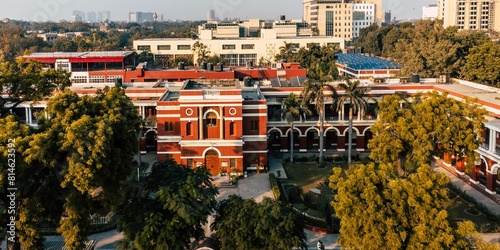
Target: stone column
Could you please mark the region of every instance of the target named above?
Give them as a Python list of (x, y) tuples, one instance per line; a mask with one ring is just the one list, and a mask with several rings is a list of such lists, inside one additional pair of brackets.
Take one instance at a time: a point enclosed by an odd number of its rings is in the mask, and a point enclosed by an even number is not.
[(220, 135), (219, 137), (221, 140), (224, 139), (224, 121), (223, 106), (220, 106), (219, 109), (220, 113), (219, 111), (220, 117)]
[(486, 190), (488, 193), (495, 194), (496, 192), (495, 185), (496, 187), (497, 174), (493, 174), (493, 173), (487, 170), (486, 173)]
[(198, 122), (199, 134), (199, 140), (203, 140), (204, 139), (203, 134), (203, 107), (199, 106), (201, 107), (198, 107), (199, 118)]

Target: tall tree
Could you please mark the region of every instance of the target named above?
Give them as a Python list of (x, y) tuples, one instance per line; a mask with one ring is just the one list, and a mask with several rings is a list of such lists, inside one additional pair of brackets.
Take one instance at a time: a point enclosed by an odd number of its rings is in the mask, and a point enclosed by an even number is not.
[(183, 167), (171, 160), (155, 163), (152, 170), (146, 178), (142, 186), (123, 208), (123, 216), (118, 225), (118, 229), (125, 234), (124, 249), (183, 249), (188, 248), (192, 238), (200, 239), (205, 236), (202, 225), (207, 223), (207, 218), (213, 211), (217, 203), (215, 199), (218, 192), (217, 188), (212, 184), (212, 179), (207, 169), (201, 167), (194, 169)]
[(297, 98), (299, 97), (292, 92), (287, 98), (283, 99), (282, 104), (282, 108), (278, 111), (282, 116), (290, 125), (291, 128), (290, 133), (290, 161), (293, 162), (294, 138), (294, 122), (298, 119), (303, 121), (303, 116), (312, 114), (308, 108), (304, 106), (302, 101)]
[(432, 92), (421, 96), (414, 97), (411, 103), (403, 97), (395, 95), (384, 97), (379, 104), (379, 118), (371, 128), (374, 136), (367, 145), (371, 150), (370, 158), (379, 163), (394, 163), (400, 170), (400, 175), (405, 175), (414, 171), (419, 165), (428, 164), (431, 154), (437, 154), (439, 144), (445, 152), (452, 154), (457, 154), (461, 157), (467, 157), (468, 166), (472, 166), (475, 159), (474, 153), (482, 139), (481, 134), (485, 111), (476, 103), (472, 101), (460, 101), (448, 98), (446, 93), (441, 95), (436, 92)]
[(466, 62), (463, 68), (463, 74), (468, 80), (473, 81), (478, 81), (484, 84), (496, 87), (500, 87), (500, 72), (497, 70), (500, 66), (500, 45), (498, 42), (494, 42), (490, 41), (478, 46), (472, 48), (466, 58)]
[(71, 85), (71, 83), (69, 79), (70, 73), (58, 70), (51, 69), (44, 71), (39, 63), (33, 61), (26, 63), (20, 58), (16, 63), (4, 62), (0, 62), (0, 92), (6, 92), (6, 95), (0, 96), (0, 117), (5, 117), (16, 107), (23, 102), (28, 101), (40, 101), (44, 98), (50, 96), (54, 91), (63, 89)]
[(396, 46), (392, 55), (396, 62), (403, 64), (401, 71), (401, 75), (410, 75), (413, 73), (418, 73), (424, 77), (435, 77), (440, 74), (445, 73), (456, 75), (459, 69), (459, 59), (457, 56), (457, 52), (460, 46), (450, 36), (450, 29), (444, 29), (441, 20), (421, 20), (415, 24), (411, 31), (411, 35), (406, 39), (400, 39)]
[(288, 43), (285, 41), (283, 45), (279, 47), (279, 54), (276, 55), (275, 58), (276, 61), (285, 60), (286, 62), (290, 62), (293, 61), (293, 58), (297, 48), (295, 48), (293, 43)]
[(330, 185), (337, 193), (332, 204), (341, 222), (340, 237), (339, 242), (343, 248), (356, 249), (469, 249), (468, 246), (474, 246), (473, 236), (478, 234), (470, 223), (459, 223), (459, 229), (453, 229), (447, 219), (448, 215), (442, 204), (448, 200), (447, 191), (448, 178), (443, 174), (436, 173), (427, 165), (420, 166), (417, 172), (406, 178), (399, 178), (392, 166), (384, 164), (377, 166), (372, 163), (368, 165), (355, 165), (344, 171), (339, 168), (334, 168), (333, 174), (330, 178)]
[[(303, 106), (307, 106), (311, 103), (313, 104), (319, 116), (319, 161), (321, 163), (323, 162), (324, 148), (324, 133), (325, 99), (325, 92), (327, 91), (331, 92), (331, 97), (334, 99), (333, 102), (338, 98), (335, 88), (331, 85), (327, 83), (334, 79), (329, 75), (327, 75), (320, 69), (317, 69), (316, 78), (310, 78), (303, 83), (302, 93), (303, 99)], [(315, 67), (319, 68), (319, 63)]]
[(137, 141), (136, 137), (140, 124), (140, 119), (135, 108), (122, 89), (116, 87), (99, 92), (94, 96), (80, 96), (68, 90), (48, 101), (46, 111), (50, 119), (41, 119), (40, 124), (41, 132), (34, 135), (26, 152), (26, 159), (27, 163), (38, 162), (54, 169), (64, 193), (64, 211), (58, 231), (62, 233), (69, 249), (81, 249), (90, 227), (88, 218), (89, 214), (104, 211), (115, 211), (124, 198), (125, 191), (132, 168), (133, 155), (137, 152)]
[(349, 78), (345, 78), (346, 83), (339, 83), (338, 88), (343, 92), (336, 101), (337, 109), (340, 110), (344, 107), (345, 103), (349, 105), (349, 114), (348, 149), (348, 163), (351, 164), (352, 144), (352, 140), (353, 114), (358, 111), (361, 113), (367, 110), (367, 100), (365, 99), (366, 93), (371, 89), (360, 87), (360, 81), (358, 80), (351, 82)]
[(306, 236), (303, 229), (304, 223), (298, 214), (290, 207), (285, 205), (280, 201), (276, 201), (266, 197), (261, 203), (257, 203), (252, 199), (245, 200), (238, 196), (231, 195), (228, 199), (221, 201), (218, 206), (214, 222), (211, 227), (216, 231), (214, 235), (219, 241), (221, 249), (281, 249), (306, 248), (305, 242)]
[(200, 65), (201, 65), (201, 63), (205, 61), (206, 62), (209, 60), (211, 52), (206, 48), (208, 47), (199, 41), (198, 41), (194, 43), (192, 47), (192, 50), (197, 59), (197, 64)]

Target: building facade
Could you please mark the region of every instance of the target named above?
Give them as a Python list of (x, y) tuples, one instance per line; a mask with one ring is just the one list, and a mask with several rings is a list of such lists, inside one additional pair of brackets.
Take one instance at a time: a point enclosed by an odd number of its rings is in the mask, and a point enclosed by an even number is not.
[(332, 36), (344, 38), (344, 39), (349, 41), (356, 37), (355, 35), (359, 33), (359, 29), (364, 26), (367, 22), (371, 22), (368, 26), (373, 23), (377, 23), (380, 25), (383, 21), (382, 4), (382, 0), (370, 0), (366, 1), (354, 0), (303, 0), (303, 20), (310, 24), (313, 29), (316, 29), (320, 36)]
[[(293, 64), (285, 64), (282, 68), (262, 70), (245, 68), (237, 69), (227, 69), (221, 72), (213, 72), (203, 69), (189, 69), (149, 70), (138, 67), (134, 69), (120, 71), (123, 79), (127, 79), (128, 75), (142, 75), (149, 79), (175, 78), (181, 80), (142, 82), (125, 81), (126, 93), (137, 108), (139, 113), (146, 120), (141, 140), (141, 153), (156, 153), (159, 160), (174, 159), (183, 165), (192, 167), (205, 166), (215, 175), (225, 172), (239, 173), (266, 167), (268, 153), (288, 153), (292, 136), (296, 153), (319, 153), (320, 129), (318, 123), (319, 114), (310, 106), (312, 113), (295, 123), (295, 129), (291, 131), (290, 124), (279, 115), (279, 111), (282, 107), (282, 100), (292, 93), (299, 95), (302, 91), (301, 82), (294, 80), (305, 76), (305, 70)], [(498, 174), (500, 167), (500, 100), (496, 99), (500, 93), (500, 89), (454, 79), (454, 84), (441, 84), (438, 79), (420, 79), (417, 83), (409, 84), (398, 79), (390, 79), (381, 84), (368, 80), (363, 80), (362, 88), (369, 88), (368, 94), (371, 98), (367, 111), (354, 113), (352, 142), (353, 154), (367, 153), (369, 140), (373, 137), (370, 128), (377, 119), (376, 102), (387, 95), (404, 93), (410, 96), (431, 91), (442, 93), (448, 93), (451, 98), (462, 100), (468, 97), (478, 99), (479, 104), (488, 111), (487, 120), (484, 124), (484, 132), (482, 136), (485, 140), (476, 151), (479, 155), (470, 171), (466, 173), (464, 165), (459, 162), (446, 162), (445, 167), (494, 200), (500, 202), (500, 180)], [(345, 152), (348, 147), (348, 130), (349, 122), (348, 105), (336, 111), (326, 108), (324, 128), (325, 148), (326, 156)], [(24, 103), (12, 110), (22, 120), (30, 125), (36, 126), (38, 114), (43, 113), (46, 102)], [(101, 82), (95, 82), (89, 85), (74, 83), (71, 89), (79, 94), (93, 94), (98, 89), (113, 84)], [(30, 59), (53, 61), (53, 67), (58, 67), (56, 61), (64, 59), (63, 55), (48, 53)], [(325, 106), (333, 103), (332, 93), (326, 92)], [(108, 71), (100, 70), (93, 74), (107, 75)], [(96, 57), (94, 64), (104, 59)]]
[[(237, 28), (232, 31), (225, 29), (225, 36), (230, 36), (227, 34), (233, 34), (231, 38), (218, 39), (214, 37), (214, 31), (209, 29), (202, 30), (198, 39), (164, 38), (135, 40), (133, 43), (134, 49), (139, 53), (145, 51), (149, 51), (159, 60), (167, 60), (171, 58), (184, 57), (196, 63), (197, 58), (193, 53), (192, 48), (195, 43), (199, 42), (206, 46), (212, 55), (217, 54), (222, 58), (227, 60), (229, 66), (236, 66), (245, 65), (250, 62), (254, 65), (258, 65), (262, 61), (273, 62), (275, 55), (279, 53), (280, 47), (287, 43), (292, 43), (296, 48), (305, 47), (310, 43), (316, 43), (320, 45), (330, 45), (335, 46), (340, 49), (344, 49), (344, 39), (336, 37), (327, 37), (315, 36), (311, 37), (291, 36), (279, 36), (280, 32), (284, 33), (287, 31), (280, 28), (272, 29), (264, 29), (260, 30), (260, 37), (239, 37), (239, 27), (233, 26)], [(289, 32), (296, 32), (297, 30), (295, 23)], [(216, 33), (222, 32), (219, 26)]]
[(438, 0), (438, 18), (443, 20), (443, 24), (445, 27), (452, 26), (457, 26), (459, 30), (486, 30), (500, 31), (500, 12), (499, 8), (500, 0), (476, 1), (478, 0)]
[(437, 18), (438, 14), (438, 5), (436, 4), (430, 4), (432, 5), (423, 6), (422, 9), (422, 19), (432, 19), (430, 20)]

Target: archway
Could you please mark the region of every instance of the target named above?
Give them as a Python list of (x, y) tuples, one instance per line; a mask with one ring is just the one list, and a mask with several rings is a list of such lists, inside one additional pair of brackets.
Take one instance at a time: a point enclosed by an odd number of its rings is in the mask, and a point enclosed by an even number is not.
[(219, 156), (218, 152), (215, 150), (211, 149), (207, 151), (205, 155), (205, 167), (209, 170), (212, 175), (219, 175), (220, 171), (220, 167)]
[(156, 152), (157, 150), (157, 131), (153, 129), (149, 129), (145, 134), (146, 142), (146, 148), (147, 152)]

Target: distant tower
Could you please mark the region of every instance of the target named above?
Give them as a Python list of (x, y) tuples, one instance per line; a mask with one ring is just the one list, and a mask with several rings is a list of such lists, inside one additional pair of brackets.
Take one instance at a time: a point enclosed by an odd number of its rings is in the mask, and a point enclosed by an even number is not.
[(158, 18), (158, 16), (156, 12), (154, 12), (153, 16), (153, 20), (156, 22)]
[(385, 24), (390, 24), (391, 22), (391, 10), (387, 10), (385, 11), (384, 20)]
[(207, 21), (211, 21), (215, 20), (215, 10), (210, 9), (207, 13)]

